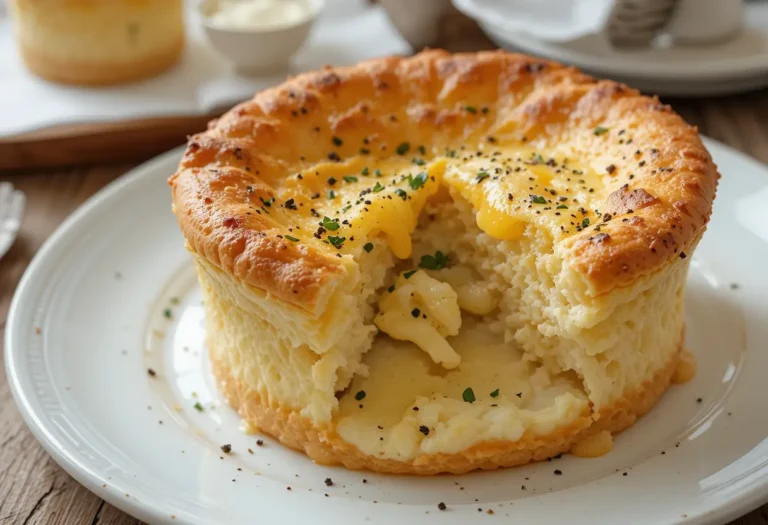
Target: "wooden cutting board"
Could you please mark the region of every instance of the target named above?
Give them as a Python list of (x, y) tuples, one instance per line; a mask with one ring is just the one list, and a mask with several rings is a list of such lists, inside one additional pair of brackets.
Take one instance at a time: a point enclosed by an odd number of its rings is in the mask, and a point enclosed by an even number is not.
[(202, 116), (155, 118), (107, 123), (90, 123), (62, 125), (0, 139), (0, 170), (32, 169), (133, 161), (145, 159), (184, 143), (187, 136), (206, 129), (206, 123), (219, 114), (209, 114)]

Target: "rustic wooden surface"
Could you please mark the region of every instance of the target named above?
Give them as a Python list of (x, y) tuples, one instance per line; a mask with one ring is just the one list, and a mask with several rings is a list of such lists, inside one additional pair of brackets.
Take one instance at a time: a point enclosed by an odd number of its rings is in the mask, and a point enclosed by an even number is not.
[[(39, 446), (24, 424), (12, 399), (3, 373), (0, 379), (0, 525), (22, 524), (113, 525), (134, 524), (138, 522), (105, 502), (81, 486), (60, 469)], [(9, 180), (28, 195), (28, 207), (19, 237), (10, 252), (0, 260), (0, 349), (2, 349), (6, 316), (14, 289), (25, 268), (42, 243), (69, 213), (104, 185), (125, 172), (136, 164), (119, 164), (82, 168), (0, 172), (0, 180)], [(728, 144), (768, 164), (768, 90), (732, 97), (690, 100), (666, 100), (690, 122), (698, 125), (703, 133)], [(460, 22), (447, 25), (443, 38), (448, 47), (459, 50), (474, 49), (488, 45), (474, 36), (471, 41), (461, 37), (467, 34)], [(735, 521), (732, 525), (768, 525), (768, 504)], [(181, 135), (175, 140), (179, 143), (184, 139)]]

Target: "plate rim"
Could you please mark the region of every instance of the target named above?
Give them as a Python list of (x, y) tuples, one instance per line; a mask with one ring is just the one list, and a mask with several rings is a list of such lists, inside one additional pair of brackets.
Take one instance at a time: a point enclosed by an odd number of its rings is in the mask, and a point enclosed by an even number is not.
[[(154, 501), (138, 500), (122, 497), (114, 491), (102, 491), (98, 489), (104, 478), (80, 460), (78, 453), (57, 447), (57, 439), (46, 416), (36, 411), (31, 400), (35, 396), (23, 384), (17, 361), (24, 352), (13, 343), (17, 333), (23, 330), (18, 321), (27, 292), (48, 257), (48, 253), (56, 248), (62, 238), (85, 216), (94, 208), (144, 177), (149, 176), (161, 166), (176, 158), (180, 158), (185, 146), (179, 146), (155, 157), (128, 171), (98, 191), (70, 214), (55, 230), (36, 253), (19, 282), (13, 296), (8, 312), (4, 342), (5, 371), (12, 397), (27, 427), (38, 442), (54, 461), (79, 483), (99, 497), (128, 514), (151, 523), (168, 521), (168, 510), (174, 507), (159, 507)], [(704, 508), (698, 516), (686, 519), (686, 523), (694, 525), (716, 523), (737, 518), (768, 502), (768, 475), (764, 475), (753, 482), (752, 488), (742, 491), (722, 503)], [(751, 164), (756, 168), (768, 171), (768, 166), (746, 154), (716, 140), (702, 136), (706, 147), (721, 150), (743, 162)], [(174, 523), (204, 523), (201, 519), (191, 521), (177, 514)]]

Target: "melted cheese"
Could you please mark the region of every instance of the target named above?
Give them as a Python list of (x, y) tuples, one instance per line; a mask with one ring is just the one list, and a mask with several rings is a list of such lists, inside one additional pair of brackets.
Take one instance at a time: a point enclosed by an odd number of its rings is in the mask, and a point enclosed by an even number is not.
[[(304, 242), (319, 244), (321, 248), (342, 254), (357, 254), (372, 237), (382, 236), (396, 257), (406, 259), (412, 254), (411, 237), (424, 204), (444, 186), (472, 203), (477, 211), (477, 225), (495, 239), (510, 240), (520, 238), (529, 222), (551, 230), (555, 238), (571, 235), (598, 221), (601, 216), (589, 205), (597, 198), (602, 198), (609, 189), (604, 183), (605, 176), (589, 170), (571, 159), (546, 157), (530, 147), (517, 143), (469, 153), (462, 152), (432, 159), (399, 155), (383, 159), (356, 157), (339, 162), (325, 162), (306, 169), (280, 182), (275, 203), (260, 209), (287, 227), (289, 236)], [(332, 229), (322, 227), (330, 221)]]

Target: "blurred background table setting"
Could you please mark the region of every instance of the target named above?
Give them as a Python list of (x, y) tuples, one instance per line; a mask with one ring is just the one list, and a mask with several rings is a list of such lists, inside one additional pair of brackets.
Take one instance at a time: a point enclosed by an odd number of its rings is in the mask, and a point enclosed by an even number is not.
[[(193, 0), (96, 1), (86, 13), (64, 1), (0, 0), (0, 310), (0, 336), (16, 283), (41, 244), (68, 215), (95, 192), (144, 160), (183, 143), (188, 135), (205, 128), (207, 122), (236, 103), (293, 75), (329, 64), (344, 65), (383, 55), (405, 55), (429, 46), (458, 51), (500, 48), (514, 50), (570, 64), (602, 77), (615, 79), (659, 96), (704, 133), (768, 164), (768, 1), (751, 0)], [(31, 437), (15, 408), (6, 382), (0, 382), (0, 523), (136, 523), (74, 481), (49, 458)], [(768, 506), (733, 522), (742, 525), (768, 525)]]

